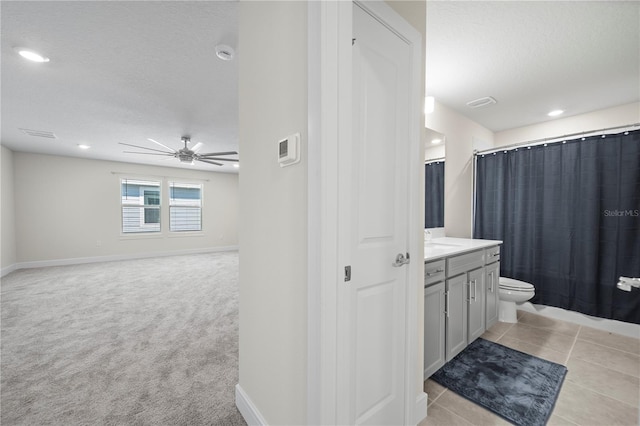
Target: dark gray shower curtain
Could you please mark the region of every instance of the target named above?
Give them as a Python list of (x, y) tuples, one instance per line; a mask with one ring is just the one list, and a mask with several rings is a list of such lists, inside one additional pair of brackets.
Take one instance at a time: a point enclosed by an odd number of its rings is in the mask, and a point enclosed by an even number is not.
[(444, 227), (444, 161), (439, 161), (425, 164), (425, 228)]
[(477, 158), (476, 202), (474, 238), (502, 239), (501, 275), (530, 282), (536, 287), (536, 295), (531, 302), (576, 311), (595, 316), (640, 324), (640, 290), (624, 291), (615, 288), (619, 276), (640, 277), (640, 130), (613, 135), (597, 136), (482, 155)]

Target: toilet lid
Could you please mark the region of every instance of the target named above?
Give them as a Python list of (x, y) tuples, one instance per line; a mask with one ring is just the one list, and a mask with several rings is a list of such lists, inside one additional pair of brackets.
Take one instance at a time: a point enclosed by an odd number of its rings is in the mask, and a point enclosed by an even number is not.
[(509, 290), (520, 291), (529, 291), (534, 290), (534, 286), (532, 284), (525, 282), (509, 278), (504, 277), (500, 277), (499, 283), (499, 287), (503, 289)]

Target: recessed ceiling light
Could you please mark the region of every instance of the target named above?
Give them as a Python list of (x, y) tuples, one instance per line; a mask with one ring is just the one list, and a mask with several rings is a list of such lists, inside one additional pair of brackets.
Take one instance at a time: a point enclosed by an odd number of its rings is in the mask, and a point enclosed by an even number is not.
[(22, 47), (17, 47), (13, 49), (18, 53), (18, 54), (24, 58), (34, 62), (44, 63), (45, 62), (49, 62), (50, 59), (35, 51), (34, 50)]
[(433, 144), (438, 144), (442, 142), (442, 139), (438, 138), (434, 138), (436, 139), (432, 139), (431, 142)]
[(564, 110), (563, 110), (557, 109), (559, 110), (554, 110), (548, 113), (547, 115), (551, 117), (559, 116), (560, 115), (564, 113)]
[(229, 61), (233, 59), (234, 55), (235, 52), (233, 48), (227, 45), (221, 44), (220, 44), (215, 47), (216, 54), (218, 58), (225, 61)]
[(90, 148), (90, 145), (84, 144), (78, 144), (78, 148), (81, 149), (86, 150)]

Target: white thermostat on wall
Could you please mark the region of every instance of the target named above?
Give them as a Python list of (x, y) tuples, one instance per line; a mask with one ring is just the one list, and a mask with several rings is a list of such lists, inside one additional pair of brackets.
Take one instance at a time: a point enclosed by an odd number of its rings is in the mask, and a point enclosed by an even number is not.
[(280, 167), (288, 166), (300, 162), (300, 134), (296, 133), (278, 142), (278, 160)]

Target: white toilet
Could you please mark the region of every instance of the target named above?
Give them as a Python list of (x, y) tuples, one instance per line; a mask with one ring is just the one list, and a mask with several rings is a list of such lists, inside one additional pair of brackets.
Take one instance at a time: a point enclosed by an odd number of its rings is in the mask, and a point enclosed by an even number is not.
[(535, 294), (535, 289), (532, 284), (510, 278), (500, 277), (499, 282), (499, 322), (517, 323), (516, 303), (522, 303), (531, 299)]

